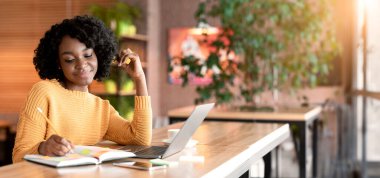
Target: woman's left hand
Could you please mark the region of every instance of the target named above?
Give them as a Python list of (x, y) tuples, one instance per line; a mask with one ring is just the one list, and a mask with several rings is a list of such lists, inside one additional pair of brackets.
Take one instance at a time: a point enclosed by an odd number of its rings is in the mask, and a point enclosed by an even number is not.
[(141, 63), (140, 59), (138, 55), (128, 48), (129, 49), (123, 50), (121, 51), (119, 55), (120, 59), (118, 62), (118, 66), (123, 68), (134, 80), (143, 77), (145, 78), (145, 76)]

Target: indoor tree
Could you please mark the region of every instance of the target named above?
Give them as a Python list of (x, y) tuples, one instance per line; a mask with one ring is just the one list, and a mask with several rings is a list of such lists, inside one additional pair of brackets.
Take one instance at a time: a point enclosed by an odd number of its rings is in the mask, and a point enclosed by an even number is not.
[[(266, 91), (277, 90), (281, 91), (296, 89), (303, 87), (314, 87), (324, 81), (332, 68), (331, 63), (338, 54), (340, 49), (335, 36), (330, 7), (328, 0), (286, 0), (282, 1), (268, 0), (208, 0), (200, 2), (195, 18), (201, 23), (207, 23), (206, 19), (215, 18), (219, 20), (222, 31), (216, 40), (211, 43), (212, 50), (206, 61), (202, 64), (193, 56), (186, 56), (181, 59), (181, 63), (187, 69), (182, 75), (183, 85), (187, 84), (188, 72), (200, 76), (204, 75), (201, 69), (205, 67), (210, 68), (218, 67), (219, 71), (212, 74), (213, 82), (205, 86), (197, 86), (196, 90), (199, 95), (195, 102), (203, 102), (209, 99), (214, 98), (218, 104), (225, 103), (235, 100), (243, 100), (249, 104), (253, 104), (254, 96)], [(222, 53), (236, 53), (235, 57), (226, 60), (220, 58)]]

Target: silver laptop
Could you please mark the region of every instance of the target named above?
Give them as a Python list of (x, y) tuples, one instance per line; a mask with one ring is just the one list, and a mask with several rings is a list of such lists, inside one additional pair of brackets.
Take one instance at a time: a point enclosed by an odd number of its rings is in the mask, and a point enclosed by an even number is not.
[(205, 104), (196, 106), (195, 108), (180, 130), (173, 139), (169, 145), (163, 146), (146, 146), (128, 145), (120, 149), (122, 150), (134, 152), (137, 158), (147, 158), (151, 159), (156, 158), (165, 158), (179, 152), (184, 149), (187, 143), (195, 132), (196, 130), (201, 124), (208, 113), (213, 107), (215, 103)]

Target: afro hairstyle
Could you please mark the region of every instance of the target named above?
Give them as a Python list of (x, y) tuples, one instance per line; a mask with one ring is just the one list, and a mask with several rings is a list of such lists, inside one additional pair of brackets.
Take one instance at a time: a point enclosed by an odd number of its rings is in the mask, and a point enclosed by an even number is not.
[(40, 39), (40, 43), (34, 52), (33, 64), (41, 79), (56, 79), (63, 82), (65, 78), (62, 71), (59, 66), (59, 46), (64, 36), (68, 35), (72, 38), (78, 39), (82, 43), (86, 45), (87, 48), (93, 48), (98, 60), (98, 69), (93, 79), (100, 81), (104, 78), (109, 76), (111, 63), (113, 59), (117, 54), (117, 49), (118, 49), (115, 37), (112, 31), (106, 27), (104, 23), (95, 17), (85, 15), (83, 16), (77, 16), (71, 19), (64, 19), (61, 23), (53, 25), (50, 30), (45, 33), (44, 37)]

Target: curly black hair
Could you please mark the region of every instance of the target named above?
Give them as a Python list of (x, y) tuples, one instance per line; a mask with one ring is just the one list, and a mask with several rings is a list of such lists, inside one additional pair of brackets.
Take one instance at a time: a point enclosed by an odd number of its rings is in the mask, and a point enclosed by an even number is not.
[(110, 72), (110, 67), (112, 60), (117, 55), (117, 45), (115, 37), (112, 31), (106, 27), (104, 23), (95, 17), (85, 15), (83, 16), (77, 16), (71, 19), (64, 19), (61, 23), (53, 25), (45, 34), (43, 38), (41, 38), (38, 47), (34, 50), (35, 55), (33, 59), (33, 63), (41, 79), (56, 79), (59, 81), (64, 81), (65, 77), (60, 69), (58, 60), (59, 56), (59, 46), (64, 36), (68, 35), (72, 38), (76, 38), (89, 48), (93, 48), (98, 60), (98, 70), (94, 77), (94, 79), (99, 81), (108, 76)]

